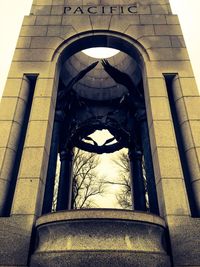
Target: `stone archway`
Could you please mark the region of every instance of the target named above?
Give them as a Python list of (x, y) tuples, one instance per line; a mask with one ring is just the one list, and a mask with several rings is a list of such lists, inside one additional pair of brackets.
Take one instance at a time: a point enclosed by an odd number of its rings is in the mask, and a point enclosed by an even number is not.
[[(146, 211), (144, 184), (142, 170), (142, 157), (144, 157), (148, 182), (147, 184), (149, 197), (150, 209), (153, 213), (158, 213), (158, 208), (154, 177), (153, 167), (146, 114), (142, 67), (143, 63), (142, 56), (136, 47), (127, 41), (121, 38), (100, 32), (94, 33), (91, 35), (88, 33), (82, 34), (79, 38), (75, 36), (75, 41), (68, 40), (62, 47), (58, 48), (56, 53), (60, 53), (59, 61), (60, 65), (60, 73), (57, 103), (56, 108), (56, 114), (53, 133), (53, 141), (47, 178), (47, 183), (43, 213), (49, 212), (53, 194), (52, 183), (52, 173), (55, 173), (55, 153), (59, 152), (61, 156), (61, 171), (63, 166), (67, 166), (65, 171), (60, 176), (61, 185), (66, 185), (60, 187), (62, 197), (58, 202), (58, 210), (71, 207), (70, 198), (71, 183), (68, 177), (69, 183), (66, 183), (66, 176), (71, 176), (70, 173), (72, 158), (72, 150), (74, 146), (78, 147), (89, 152), (102, 153), (110, 153), (125, 147), (129, 148), (129, 154), (132, 173), (135, 178), (133, 190), (135, 197), (135, 209)], [(123, 62), (130, 62), (129, 66), (122, 64), (119, 72), (117, 63), (113, 66), (107, 61), (102, 61), (102, 69), (98, 69), (96, 76), (93, 72), (90, 79), (85, 75), (96, 67), (97, 62), (87, 66), (87, 58), (77, 53), (81, 50), (93, 46), (105, 46), (120, 49), (122, 51)], [(107, 140), (104, 145), (100, 147), (95, 145), (95, 142), (89, 144), (84, 141), (92, 133), (96, 130), (101, 130), (106, 129), (110, 131), (117, 143), (110, 145), (109, 146)], [(99, 89), (98, 84), (100, 79), (97, 75), (103, 71), (114, 80), (114, 84), (118, 83), (120, 86), (109, 85), (108, 77), (103, 78), (104, 83)], [(68, 67), (68, 60), (76, 56), (76, 60), (72, 61), (80, 69), (76, 72)], [(85, 68), (82, 70), (77, 62), (81, 60)], [(98, 86), (98, 94), (93, 92)], [(65, 192), (67, 186), (69, 191)], [(141, 46), (139, 50), (144, 50)], [(73, 88), (76, 84), (77, 88)]]

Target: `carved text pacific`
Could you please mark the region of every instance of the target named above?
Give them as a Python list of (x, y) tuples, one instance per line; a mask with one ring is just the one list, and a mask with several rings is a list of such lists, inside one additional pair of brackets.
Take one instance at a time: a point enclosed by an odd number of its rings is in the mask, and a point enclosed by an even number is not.
[(69, 15), (103, 15), (122, 14), (133, 14), (137, 13), (137, 4), (135, 3), (131, 5), (122, 6), (118, 5), (112, 6), (99, 6), (95, 5), (89, 6), (65, 6), (64, 9), (64, 14)]

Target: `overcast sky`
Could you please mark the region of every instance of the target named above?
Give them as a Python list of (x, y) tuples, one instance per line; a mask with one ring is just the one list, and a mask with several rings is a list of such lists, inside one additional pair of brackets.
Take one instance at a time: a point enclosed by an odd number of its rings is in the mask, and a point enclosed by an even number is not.
[[(0, 94), (3, 89), (9, 68), (20, 29), (22, 21), (24, 15), (28, 15), (29, 13), (32, 2), (32, 0), (0, 0), (0, 34), (1, 38), (0, 45)], [(199, 65), (200, 59), (200, 36), (199, 32), (200, 18), (200, 0), (170, 0), (174, 11), (174, 13), (178, 14), (180, 19), (186, 42), (188, 49), (199, 88), (200, 88), (200, 69)]]

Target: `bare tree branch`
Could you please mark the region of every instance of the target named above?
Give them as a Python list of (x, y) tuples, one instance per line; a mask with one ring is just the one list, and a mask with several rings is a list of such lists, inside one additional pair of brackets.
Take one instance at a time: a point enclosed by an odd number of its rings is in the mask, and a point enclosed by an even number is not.
[[(73, 209), (85, 208), (98, 207), (98, 206), (95, 202), (94, 196), (98, 195), (102, 195), (105, 189), (102, 183), (101, 179), (97, 179), (98, 175), (97, 176), (96, 168), (99, 162), (99, 156), (94, 153), (87, 153), (79, 149), (75, 149), (73, 164), (73, 171), (72, 178), (73, 184), (72, 205)], [(56, 207), (59, 178), (59, 170), (57, 170), (55, 186), (54, 195), (53, 205), (52, 210), (55, 211)]]
[[(122, 152), (121, 153), (116, 160), (115, 158), (113, 161), (119, 168), (119, 175), (116, 180), (117, 181), (111, 181), (103, 180), (104, 184), (106, 184), (117, 185), (121, 187), (116, 196), (117, 201), (120, 206), (125, 209), (132, 209), (132, 201), (135, 201), (131, 199), (131, 177), (128, 153)], [(146, 180), (146, 175), (144, 163), (144, 159), (142, 162), (143, 175), (145, 188), (146, 192), (145, 194), (146, 202), (146, 206), (148, 210), (149, 204), (147, 191)]]

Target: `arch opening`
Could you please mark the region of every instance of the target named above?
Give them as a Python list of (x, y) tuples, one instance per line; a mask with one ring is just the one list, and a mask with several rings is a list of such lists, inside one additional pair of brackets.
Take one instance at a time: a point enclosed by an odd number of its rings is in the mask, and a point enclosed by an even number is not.
[(139, 64), (140, 64), (142, 69), (144, 65), (144, 62), (149, 60), (149, 56), (145, 48), (136, 40), (124, 34), (113, 31), (98, 30), (94, 31), (90, 31), (81, 33), (74, 36), (64, 41), (56, 50), (51, 60), (60, 61), (61, 65), (69, 58), (73, 55), (83, 50), (91, 48), (97, 48), (101, 47), (115, 49), (123, 52), (136, 59)]
[[(59, 154), (61, 163), (60, 170), (58, 190), (57, 205), (56, 210), (71, 209), (73, 205), (72, 201), (74, 192), (71, 178), (74, 161), (74, 148), (77, 147), (81, 150), (96, 154), (113, 153), (124, 148), (129, 149), (128, 157), (130, 162), (131, 190), (134, 209), (158, 213), (158, 208), (150, 146), (146, 114), (142, 72), (143, 61), (141, 60), (141, 56), (137, 49), (126, 41), (116, 37), (105, 35), (99, 35), (80, 38), (78, 41), (70, 43), (62, 52), (60, 60), (61, 66), (55, 117), (50, 159), (47, 177), (47, 182), (43, 212), (45, 213), (51, 210), (47, 203), (52, 203), (53, 193), (52, 188), (56, 176), (52, 177), (52, 173), (56, 173), (57, 154)], [(107, 60), (95, 61), (81, 52), (85, 48), (103, 46), (120, 49), (119, 53)], [(92, 136), (97, 131), (103, 130), (108, 130), (113, 137), (106, 139), (103, 144), (99, 145)], [(147, 190), (145, 189), (144, 168), (146, 177)], [(146, 199), (149, 199), (148, 208)], [(143, 165), (143, 158), (145, 162)]]
[(116, 49), (105, 47), (93, 47), (95, 48), (90, 48), (83, 50), (82, 51), (82, 52), (90, 57), (98, 59), (105, 59), (110, 58), (118, 54), (120, 51)]

